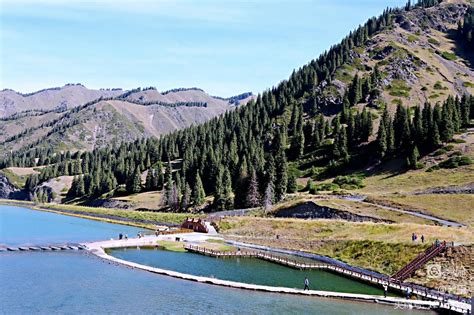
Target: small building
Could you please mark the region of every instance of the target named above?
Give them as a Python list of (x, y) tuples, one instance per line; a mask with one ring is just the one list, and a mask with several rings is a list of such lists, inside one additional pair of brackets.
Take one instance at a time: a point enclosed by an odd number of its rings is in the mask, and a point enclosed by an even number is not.
[(186, 220), (182, 223), (181, 228), (185, 229), (189, 229), (195, 231), (193, 232), (208, 233), (208, 230), (206, 225), (204, 221), (200, 219), (196, 218), (186, 218)]

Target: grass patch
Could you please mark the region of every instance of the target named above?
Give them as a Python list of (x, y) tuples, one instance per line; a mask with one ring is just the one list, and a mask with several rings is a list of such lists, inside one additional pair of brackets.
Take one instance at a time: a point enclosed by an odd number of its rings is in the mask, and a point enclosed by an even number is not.
[(401, 80), (393, 80), (388, 87), (389, 94), (392, 96), (397, 97), (405, 97), (405, 98), (409, 97), (409, 93), (411, 89), (411, 87), (409, 87), (405, 81)]
[(410, 171), (401, 173), (397, 173), (397, 171), (392, 171), (388, 168), (384, 171), (382, 170), (371, 176), (367, 176), (364, 180), (365, 187), (361, 189), (361, 193), (372, 195), (386, 194), (391, 193), (409, 193), (415, 191), (434, 187), (438, 187), (454, 185), (464, 185), (472, 182), (474, 171), (474, 165), (468, 165), (461, 169), (441, 169), (435, 172), (430, 172)]
[(170, 241), (161, 240), (157, 241), (157, 243), (162, 249), (170, 251), (179, 252), (186, 252), (186, 250), (184, 248), (184, 243), (182, 242)]
[(187, 213), (172, 213), (160, 212), (140, 211), (116, 209), (104, 208), (88, 207), (84, 206), (56, 204), (45, 204), (40, 206), (42, 208), (60, 211), (62, 210), (79, 212), (81, 213), (93, 215), (96, 214), (101, 215), (105, 215), (122, 218), (129, 219), (135, 221), (151, 221), (158, 222), (179, 224), (183, 222), (187, 217), (199, 217), (199, 215), (195, 215)]
[(463, 81), (463, 86), (466, 87), (470, 88), (474, 88), (474, 83), (469, 82), (465, 81), (464, 83)]
[(428, 245), (409, 245), (400, 243), (392, 244), (383, 242), (363, 240), (365, 241), (353, 241), (329, 242), (325, 244), (315, 252), (319, 254), (338, 259), (351, 265), (377, 271), (386, 274), (393, 274), (414, 259), (418, 254), (428, 247)]
[(20, 176), (8, 169), (2, 169), (4, 170), (0, 170), (0, 173), (3, 173), (7, 178), (10, 183), (16, 187), (21, 189), (22, 188), (23, 188), (25, 184), (28, 177), (28, 175)]
[(472, 206), (474, 203), (474, 195), (470, 194), (451, 194), (447, 196), (442, 194), (426, 194), (424, 195), (417, 195), (395, 196), (388, 198), (387, 199), (396, 203), (402, 205), (418, 210), (425, 213), (434, 215), (445, 219), (463, 223), (473, 227), (474, 223), (474, 217), (472, 214)]
[(444, 59), (448, 60), (453, 61), (457, 60), (457, 56), (453, 53), (449, 52), (442, 52), (441, 55)]
[(432, 38), (428, 38), (428, 43), (438, 46), (439, 44), (439, 43), (436, 39)]
[(419, 38), (418, 36), (411, 34), (407, 37), (408, 42), (412, 43), (418, 40)]
[(350, 222), (335, 220), (314, 220), (292, 219), (260, 218), (228, 217), (222, 220), (220, 224), (225, 221), (237, 227), (223, 231), (228, 237), (241, 241), (282, 248), (302, 250), (329, 256), (346, 261), (350, 264), (390, 274), (397, 270), (424, 249), (426, 245), (413, 244), (410, 237), (413, 232), (425, 235), (426, 244), (433, 243), (437, 238), (449, 241), (457, 241), (472, 242), (474, 238), (472, 231), (467, 228), (458, 228), (454, 234), (452, 228), (431, 225), (409, 224), (411, 223), (393, 224), (362, 222)]
[(393, 211), (380, 207), (375, 204), (358, 202), (357, 201), (340, 199), (334, 198), (336, 199), (320, 200), (315, 200), (315, 203), (320, 206), (328, 207), (360, 215), (374, 218), (383, 220), (387, 220), (396, 223), (408, 223), (425, 224), (429, 224), (433, 225), (435, 223), (433, 221), (415, 216)]

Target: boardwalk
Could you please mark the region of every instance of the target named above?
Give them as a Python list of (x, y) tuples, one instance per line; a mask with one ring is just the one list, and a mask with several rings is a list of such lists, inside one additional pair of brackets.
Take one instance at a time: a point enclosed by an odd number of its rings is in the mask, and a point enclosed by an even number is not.
[[(428, 301), (413, 300), (409, 300), (397, 298), (386, 298), (380, 296), (323, 291), (305, 291), (297, 289), (256, 285), (235, 282), (206, 277), (202, 277), (146, 266), (116, 258), (105, 253), (104, 249), (111, 248), (148, 246), (153, 245), (159, 240), (171, 240), (177, 237), (185, 242), (194, 243), (206, 240), (209, 236), (203, 235), (199, 233), (191, 233), (187, 234), (178, 234), (171, 236), (159, 236), (157, 237), (149, 236), (139, 239), (130, 239), (126, 241), (114, 240), (84, 244), (94, 254), (104, 259), (131, 267), (183, 279), (230, 287), (280, 293), (310, 295), (326, 297), (341, 298), (387, 303), (402, 305), (406, 307), (425, 307), (445, 309), (465, 314), (472, 311), (469, 300), (461, 298), (419, 286), (394, 280), (387, 276), (367, 274), (350, 268), (329, 264), (315, 264), (311, 267), (323, 269), (363, 281), (372, 283), (376, 285), (387, 285), (393, 289), (404, 292), (409, 288), (413, 295), (425, 298)], [(275, 255), (267, 254), (264, 259), (274, 259)], [(207, 250), (207, 254), (218, 253), (215, 251)], [(279, 257), (287, 262), (292, 260)], [(276, 262), (281, 263), (281, 261), (273, 260)], [(229, 254), (223, 254), (222, 257)]]
[(30, 251), (53, 251), (76, 250), (85, 250), (86, 248), (85, 246), (80, 244), (74, 243), (68, 243), (66, 244), (41, 245), (12, 246), (6, 246), (0, 247), (0, 252), (9, 252)]
[(316, 263), (305, 263), (294, 260), (280, 256), (264, 252), (244, 250), (245, 251), (217, 251), (193, 245), (185, 245), (185, 249), (188, 251), (210, 256), (219, 258), (234, 257), (242, 257), (255, 258), (268, 261), (275, 263), (293, 268), (302, 270), (317, 269), (323, 269), (328, 267), (328, 264)]

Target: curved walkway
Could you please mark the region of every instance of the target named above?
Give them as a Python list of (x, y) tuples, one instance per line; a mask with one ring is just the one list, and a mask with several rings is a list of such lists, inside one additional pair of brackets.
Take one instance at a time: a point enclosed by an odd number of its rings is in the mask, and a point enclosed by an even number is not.
[(105, 260), (154, 273), (173, 277), (185, 280), (189, 280), (204, 283), (242, 289), (263, 291), (267, 292), (291, 294), (357, 300), (371, 302), (392, 304), (396, 306), (404, 306), (416, 308), (438, 308), (441, 304), (436, 301), (431, 301), (411, 300), (393, 297), (386, 297), (375, 295), (345, 293), (326, 291), (293, 289), (291, 288), (249, 284), (206, 277), (197, 276), (148, 266), (120, 259), (107, 254), (104, 249), (112, 248), (144, 246), (156, 245), (156, 241), (161, 240), (172, 240), (178, 237), (183, 241), (190, 243), (198, 243), (210, 238), (208, 234), (190, 233), (188, 234), (179, 234), (159, 236), (149, 236), (138, 239), (118, 240), (113, 240), (83, 244), (95, 255)]

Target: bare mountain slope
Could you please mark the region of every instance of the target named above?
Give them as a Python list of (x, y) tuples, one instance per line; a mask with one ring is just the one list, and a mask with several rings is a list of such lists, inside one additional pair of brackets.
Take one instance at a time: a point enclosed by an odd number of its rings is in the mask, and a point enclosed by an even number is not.
[(57, 108), (65, 108), (70, 109), (102, 97), (111, 97), (118, 96), (124, 92), (120, 89), (109, 89), (97, 90), (89, 89), (80, 84), (68, 84), (63, 87), (57, 88), (51, 88), (27, 94), (22, 94), (12, 90), (8, 89), (0, 91), (0, 118), (9, 116), (16, 113), (35, 110), (51, 110)]
[(404, 11), (393, 17), (395, 21), (394, 26), (375, 35), (361, 47), (355, 47), (351, 53), (351, 62), (347, 63), (337, 70), (331, 82), (322, 82), (318, 88), (321, 93), (318, 99), (319, 106), (328, 108), (332, 105), (341, 103), (344, 91), (350, 84), (357, 73), (359, 77), (368, 76), (377, 65), (382, 75), (382, 79), (379, 85), (375, 87), (379, 91), (379, 96), (366, 99), (362, 106), (366, 104), (376, 108), (401, 103), (410, 107), (428, 102), (434, 103), (443, 101), (450, 95), (461, 95), (474, 92), (474, 73), (469, 60), (472, 56), (466, 55), (456, 42), (455, 33), (458, 23), (463, 17), (469, 5), (465, 0), (449, 0), (430, 8), (415, 8), (408, 12)]
[[(97, 90), (104, 94), (94, 94), (93, 90), (83, 93), (86, 88), (81, 85), (68, 85), (58, 90), (54, 89), (36, 93), (30, 96), (23, 96), (10, 90), (4, 90), (2, 95), (11, 94), (21, 100), (28, 99), (29, 104), (21, 101), (15, 104), (28, 104), (40, 111), (18, 111), (12, 116), (5, 117), (0, 122), (0, 151), (7, 152), (11, 150), (19, 150), (31, 145), (37, 146), (50, 147), (56, 150), (90, 150), (94, 148), (117, 144), (123, 141), (132, 141), (142, 137), (155, 137), (196, 124), (202, 123), (229, 110), (235, 108), (234, 104), (244, 104), (254, 97), (249, 92), (231, 99), (227, 99), (211, 96), (202, 90), (197, 88), (185, 89), (177, 89), (162, 93), (153, 88), (126, 91), (118, 90)], [(46, 94), (56, 94), (55, 102), (59, 99), (68, 99), (68, 104), (72, 104), (80, 99), (86, 101), (87, 105), (74, 103), (68, 111), (64, 106), (60, 109), (45, 100)], [(99, 99), (84, 98), (85, 93), (90, 97), (98, 95)], [(42, 99), (37, 104), (32, 101), (31, 97)], [(80, 96), (75, 96), (74, 91), (80, 91)], [(7, 105), (0, 100), (0, 106)]]

